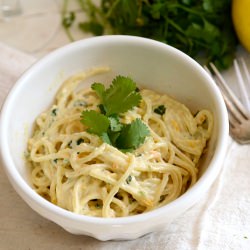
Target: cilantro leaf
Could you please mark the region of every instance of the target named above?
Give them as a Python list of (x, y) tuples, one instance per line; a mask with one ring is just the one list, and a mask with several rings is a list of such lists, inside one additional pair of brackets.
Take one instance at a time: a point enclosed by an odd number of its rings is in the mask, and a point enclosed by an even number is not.
[(91, 86), (92, 90), (94, 90), (103, 103), (103, 101), (105, 93), (105, 86), (101, 83), (93, 83)]
[(135, 149), (137, 148), (143, 143), (145, 139), (150, 133), (147, 127), (141, 120), (137, 118), (138, 119), (134, 120), (131, 124), (128, 124), (124, 125), (124, 126), (119, 137), (117, 138), (116, 142), (116, 146), (120, 149)]
[(112, 143), (108, 134), (106, 133), (102, 133), (100, 136), (103, 142), (107, 143), (108, 144), (112, 145)]
[(88, 127), (88, 132), (91, 133), (101, 136), (105, 133), (107, 133), (110, 123), (109, 119), (104, 115), (97, 112), (93, 110), (86, 110), (88, 111), (83, 111), (81, 115), (82, 120), (81, 121), (84, 125)]
[(107, 88), (106, 95), (104, 100), (104, 104), (106, 108), (107, 114), (108, 115), (125, 112), (137, 105), (138, 105), (141, 99), (141, 95), (137, 92), (136, 91), (136, 83), (131, 79), (127, 77), (119, 76), (117, 76), (112, 82), (112, 84), (108, 90)]
[(141, 99), (141, 95), (140, 94), (137, 90), (136, 84), (133, 80), (128, 77), (121, 76), (117, 76), (112, 82), (111, 86), (107, 89), (105, 91), (105, 88), (103, 84), (99, 83), (95, 83), (91, 86), (94, 91), (96, 91), (97, 94), (100, 98), (107, 116), (109, 116), (115, 114), (123, 113), (127, 111), (137, 105), (138, 105)]
[(94, 21), (90, 22), (80, 22), (78, 26), (79, 26), (80, 30), (82, 30), (84, 32), (90, 32), (97, 36), (103, 35), (104, 29), (104, 27), (100, 24), (96, 22), (92, 22)]
[(116, 141), (118, 137), (119, 137), (121, 132), (119, 131), (120, 132), (115, 132), (110, 130), (108, 133), (108, 135), (112, 146), (113, 144), (114, 147), (118, 147), (116, 145)]

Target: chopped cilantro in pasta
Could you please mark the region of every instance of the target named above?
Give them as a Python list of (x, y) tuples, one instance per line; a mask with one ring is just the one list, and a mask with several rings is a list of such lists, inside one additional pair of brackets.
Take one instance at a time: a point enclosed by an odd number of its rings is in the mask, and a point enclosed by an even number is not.
[(166, 110), (166, 107), (163, 105), (159, 105), (158, 107), (154, 109), (154, 112), (160, 115), (164, 115)]
[(84, 110), (81, 115), (82, 120), (81, 121), (84, 125), (88, 127), (88, 132), (98, 135), (105, 142), (123, 151), (132, 151), (139, 147), (145, 140), (145, 139), (149, 134), (149, 130), (145, 124), (138, 118), (129, 124), (122, 124), (119, 118), (119, 114), (124, 113), (140, 103), (141, 96), (135, 83), (133, 80), (127, 77), (117, 76), (112, 82), (111, 86), (106, 90), (104, 85), (100, 83), (94, 83), (91, 87), (96, 93), (101, 100), (102, 103), (98, 105), (101, 113), (93, 110)]

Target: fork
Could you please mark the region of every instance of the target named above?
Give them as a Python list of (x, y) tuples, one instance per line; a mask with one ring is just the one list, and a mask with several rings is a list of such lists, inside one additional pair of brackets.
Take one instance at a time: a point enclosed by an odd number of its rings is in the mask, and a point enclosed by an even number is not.
[(236, 141), (241, 144), (246, 144), (250, 143), (250, 105), (249, 98), (247, 92), (246, 85), (247, 83), (249, 88), (250, 84), (250, 75), (245, 62), (243, 58), (234, 60), (234, 67), (237, 78), (237, 81), (240, 92), (241, 98), (241, 102), (240, 100), (229, 87), (228, 85), (218, 70), (213, 63), (210, 63), (211, 71), (205, 65), (204, 67), (207, 72), (213, 77), (218, 86), (221, 91), (223, 97), (228, 110), (229, 116), (230, 134), (232, 138)]

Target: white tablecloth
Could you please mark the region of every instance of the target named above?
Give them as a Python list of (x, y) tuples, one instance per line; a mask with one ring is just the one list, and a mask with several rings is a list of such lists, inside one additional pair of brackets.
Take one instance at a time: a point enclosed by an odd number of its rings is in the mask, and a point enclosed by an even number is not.
[[(82, 249), (86, 250), (91, 249), (116, 250), (141, 249), (157, 249), (182, 250), (196, 249), (203, 250), (207, 249), (220, 250), (232, 249), (235, 250), (250, 249), (250, 145), (245, 146), (241, 146), (234, 142), (230, 139), (229, 144), (224, 146), (229, 148), (223, 167), (222, 171), (212, 187), (203, 199), (161, 232), (152, 233), (136, 240), (130, 241), (117, 241), (101, 242), (92, 238), (84, 236), (78, 236), (70, 234), (55, 224), (43, 218), (29, 208), (23, 200), (19, 197), (11, 186), (3, 170), (2, 166), (0, 166), (0, 250), (17, 249), (31, 250), (42, 249), (65, 250)], [(30, 56), (0, 44), (0, 106), (1, 106), (8, 91), (22, 72), (36, 60)]]

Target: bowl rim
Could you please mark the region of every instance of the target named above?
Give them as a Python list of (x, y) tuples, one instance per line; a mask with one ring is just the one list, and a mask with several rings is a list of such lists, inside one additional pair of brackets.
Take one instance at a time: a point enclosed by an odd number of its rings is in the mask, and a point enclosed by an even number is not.
[[(106, 36), (93, 37), (74, 42), (55, 50), (36, 62), (23, 73), (13, 86), (7, 96), (2, 106), (0, 117), (0, 153), (2, 160), (3, 166), (12, 185), (21, 196), (33, 201), (41, 208), (46, 210), (55, 215), (78, 222), (85, 222), (103, 225), (122, 225), (145, 221), (149, 220), (157, 216), (163, 215), (167, 212), (174, 211), (179, 207), (185, 207), (186, 203), (195, 203), (195, 195), (200, 188), (209, 188), (219, 173), (226, 153), (226, 146), (228, 138), (229, 130), (227, 110), (221, 94), (217, 86), (214, 81), (199, 63), (181, 51), (167, 44), (147, 38), (124, 35), (104, 35)], [(9, 104), (13, 102), (14, 98), (18, 91), (25, 83), (26, 78), (47, 62), (65, 52), (77, 47), (86, 46), (95, 43), (100, 45), (104, 42), (111, 42), (109, 41), (142, 44), (154, 47), (159, 47), (160, 49), (167, 50), (178, 55), (192, 64), (196, 72), (204, 77), (207, 83), (214, 93), (218, 112), (221, 116), (221, 122), (219, 128), (215, 151), (208, 168), (193, 186), (178, 198), (161, 207), (142, 214), (124, 217), (114, 218), (93, 217), (79, 214), (66, 210), (48, 201), (35, 192), (32, 188), (22, 177), (16, 168), (14, 162), (11, 157), (10, 150), (3, 145), (8, 145), (7, 131), (8, 129), (8, 110)], [(217, 166), (216, 162), (221, 162), (221, 166)], [(194, 199), (190, 202), (190, 197)]]

